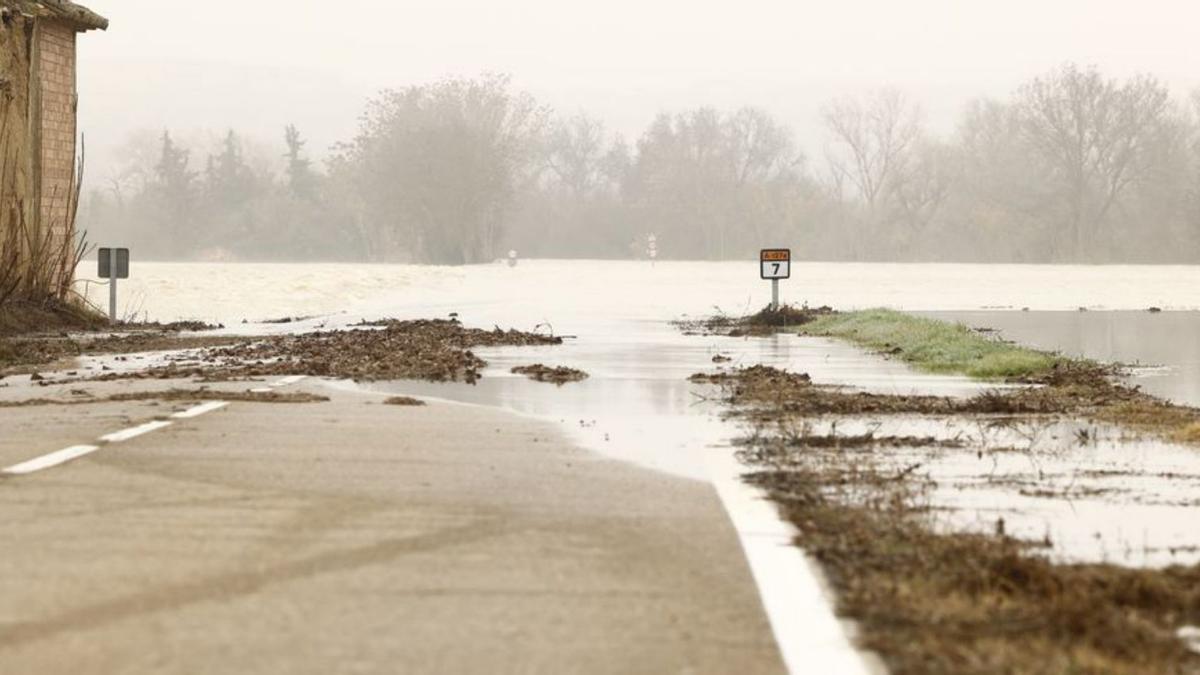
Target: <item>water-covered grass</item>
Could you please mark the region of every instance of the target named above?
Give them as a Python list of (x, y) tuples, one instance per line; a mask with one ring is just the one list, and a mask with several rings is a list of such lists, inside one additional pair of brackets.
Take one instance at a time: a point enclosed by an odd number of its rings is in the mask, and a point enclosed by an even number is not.
[(915, 316), (891, 310), (875, 309), (824, 316), (798, 329), (803, 334), (843, 339), (867, 348), (891, 354), (922, 370), (938, 373), (957, 373), (980, 379), (999, 379), (1029, 377), (1044, 373), (1065, 358), (1058, 355), (1022, 347), (973, 330), (964, 325)]

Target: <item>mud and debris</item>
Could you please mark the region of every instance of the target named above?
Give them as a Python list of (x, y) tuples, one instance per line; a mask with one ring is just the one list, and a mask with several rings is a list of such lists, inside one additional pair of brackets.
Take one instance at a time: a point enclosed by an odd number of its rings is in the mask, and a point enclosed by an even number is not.
[[(857, 622), (859, 645), (880, 655), (894, 673), (1088, 672), (1200, 673), (1200, 657), (1179, 632), (1200, 622), (1200, 567), (1195, 562), (1149, 566), (1113, 564), (1107, 560), (1064, 562), (1058, 530), (1032, 534), (1005, 506), (1006, 494), (1043, 503), (1042, 509), (1125, 499), (1133, 506), (1176, 505), (1177, 497), (1153, 494), (1154, 480), (1179, 482), (1173, 494), (1186, 495), (1200, 474), (1143, 468), (1136, 457), (1111, 474), (1099, 460), (1105, 453), (1120, 455), (1121, 443), (1088, 426), (1091, 422), (1122, 425), (1118, 429), (1169, 439), (1200, 429), (1199, 411), (1157, 400), (1117, 380), (1111, 368), (1072, 362), (1031, 379), (1026, 387), (987, 391), (970, 398), (871, 394), (845, 388), (816, 385), (807, 375), (759, 366), (699, 374), (692, 381), (717, 385), (731, 411), (751, 428), (738, 455), (755, 472), (747, 479), (764, 489), (798, 531), (797, 543), (822, 564), (835, 590), (838, 613)], [(1190, 559), (1183, 541), (1156, 554), (1161, 558)], [(955, 518), (952, 511), (970, 504), (976, 494), (981, 505), (970, 518)], [(1096, 462), (1069, 468), (1077, 456)]]
[(561, 344), (561, 339), (513, 330), (486, 330), (466, 328), (456, 320), (381, 321), (378, 328), (367, 330), (343, 330), (293, 335), (272, 336), (249, 343), (206, 351), (202, 357), (204, 374), (220, 373), (249, 376), (301, 374), (364, 381), (414, 379), (475, 382), (486, 363), (470, 350), (476, 347), (546, 345)]
[[(831, 474), (818, 468), (790, 466), (783, 470), (764, 469), (750, 477), (751, 482), (765, 488), (799, 530), (798, 543), (821, 563), (836, 591), (838, 612), (857, 621), (859, 646), (881, 655), (892, 673), (1050, 673), (1071, 672), (1188, 673), (1200, 668), (1200, 659), (1176, 633), (1184, 623), (1195, 623), (1200, 614), (1200, 567), (1180, 567), (1163, 570), (1132, 569), (1103, 564), (1062, 565), (1028, 553), (1043, 544), (1007, 537), (1001, 519), (992, 534), (941, 533), (928, 524), (929, 514), (904, 476), (877, 474), (867, 467)], [(842, 499), (848, 491), (867, 495)]]
[(303, 403), (326, 402), (330, 399), (324, 396), (303, 392), (287, 392), (271, 391), (267, 392), (216, 390), (205, 388), (187, 389), (175, 388), (161, 391), (126, 392), (97, 398), (84, 390), (72, 390), (69, 398), (38, 398), (18, 400), (0, 400), (0, 408), (16, 408), (54, 406), (72, 406), (112, 402), (158, 401), (162, 402), (183, 401), (209, 401), (218, 400), (238, 402), (273, 403)]
[(589, 377), (588, 373), (577, 369), (562, 366), (554, 367), (538, 364), (520, 366), (510, 369), (513, 374), (523, 375), (535, 381), (555, 384), (561, 386), (567, 383), (581, 381)]
[(887, 395), (813, 384), (808, 375), (760, 365), (711, 373), (698, 373), (690, 378), (692, 382), (720, 385), (727, 401), (736, 406), (737, 413), (752, 418), (767, 418), (780, 415), (867, 415), (890, 414), (955, 415), (1068, 415), (1117, 425), (1177, 442), (1200, 443), (1200, 410), (1160, 400), (1120, 381), (1116, 370), (1108, 366), (1069, 361), (1027, 381), (1030, 386), (987, 390), (969, 398), (922, 395)]
[(127, 354), (160, 351), (193, 349), (236, 344), (248, 339), (230, 336), (180, 335), (184, 331), (193, 331), (192, 328), (165, 328), (159, 329), (141, 329), (125, 333), (62, 334), (50, 336), (27, 336), (0, 338), (0, 375), (27, 374), (41, 369), (70, 367), (81, 356)]
[(383, 401), (384, 405), (399, 406), (403, 406), (416, 407), (425, 406), (426, 402), (420, 399), (408, 396), (393, 396)]
[(218, 400), (236, 402), (275, 403), (305, 403), (328, 402), (328, 397), (308, 392), (254, 391), (236, 391), (214, 390), (206, 388), (190, 389), (177, 389), (156, 392), (134, 392), (111, 395), (103, 400), (114, 402), (123, 402), (149, 400), (168, 401), (207, 401)]
[(836, 314), (835, 310), (827, 306), (811, 308), (806, 305), (798, 307), (784, 304), (777, 308), (766, 307), (754, 314), (739, 316), (721, 313), (701, 319), (688, 319), (675, 321), (674, 325), (688, 335), (744, 337), (766, 336), (776, 334), (782, 329), (802, 326), (815, 320), (820, 317)]

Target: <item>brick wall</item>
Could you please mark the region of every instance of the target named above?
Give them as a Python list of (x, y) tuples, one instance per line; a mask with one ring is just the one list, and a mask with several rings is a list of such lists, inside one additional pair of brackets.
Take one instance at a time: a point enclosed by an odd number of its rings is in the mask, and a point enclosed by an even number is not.
[(58, 242), (73, 235), (69, 230), (68, 212), (76, 158), (76, 30), (64, 22), (44, 20), (40, 24), (40, 55), (37, 72), (41, 88), (41, 127), (42, 225), (54, 232)]

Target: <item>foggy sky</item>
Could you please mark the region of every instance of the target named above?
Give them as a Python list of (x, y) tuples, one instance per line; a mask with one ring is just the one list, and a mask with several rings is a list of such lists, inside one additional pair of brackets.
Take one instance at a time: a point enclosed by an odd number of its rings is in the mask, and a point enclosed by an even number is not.
[(274, 141), (286, 123), (297, 123), (318, 157), (330, 143), (350, 136), (365, 99), (381, 88), (488, 71), (512, 73), (516, 84), (561, 112), (589, 111), (632, 141), (656, 113), (703, 105), (764, 107), (790, 125), (809, 153), (819, 152), (823, 138), (816, 112), (829, 97), (884, 85), (898, 86), (920, 101), (935, 129), (946, 131), (965, 101), (980, 95), (1005, 96), (1022, 81), (1070, 59), (1118, 76), (1144, 71), (1160, 76), (1180, 94), (1200, 84), (1200, 52), (1195, 43), (1200, 7), (1185, 0), (904, 0), (772, 1), (612, 0), (602, 3), (561, 0), (426, 0), (422, 1), (314, 0), (81, 0), (112, 20), (110, 31), (84, 34), (80, 43), (80, 130), (88, 135), (89, 179), (104, 180), (116, 145), (133, 129), (169, 127), (184, 132), (233, 128)]

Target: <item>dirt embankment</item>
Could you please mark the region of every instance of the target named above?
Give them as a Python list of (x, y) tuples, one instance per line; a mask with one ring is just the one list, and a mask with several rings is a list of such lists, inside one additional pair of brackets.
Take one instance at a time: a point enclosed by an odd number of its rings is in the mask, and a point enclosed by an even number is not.
[(933, 396), (885, 396), (814, 385), (808, 376), (759, 366), (692, 378), (719, 385), (734, 414), (749, 420), (754, 431), (745, 441), (741, 456), (755, 471), (749, 480), (765, 489), (799, 531), (797, 543), (822, 563), (835, 589), (839, 613), (858, 622), (860, 645), (879, 654), (894, 673), (1200, 673), (1200, 657), (1180, 637), (1181, 631), (1200, 624), (1200, 566), (1136, 569), (1104, 564), (1057, 564), (1030, 552), (1051, 542), (1023, 541), (1008, 536), (1001, 518), (992, 535), (952, 533), (940, 527), (923, 494), (931, 487), (919, 466), (899, 466), (885, 460), (896, 447), (960, 448), (957, 439), (807, 433), (811, 421), (826, 415), (836, 419), (896, 414), (1022, 419), (1067, 416), (1110, 420), (1171, 437), (1195, 427), (1200, 411), (1164, 403), (1113, 380), (1109, 369), (1085, 364), (1065, 364), (1039, 377), (1036, 388), (987, 392), (967, 400)]

